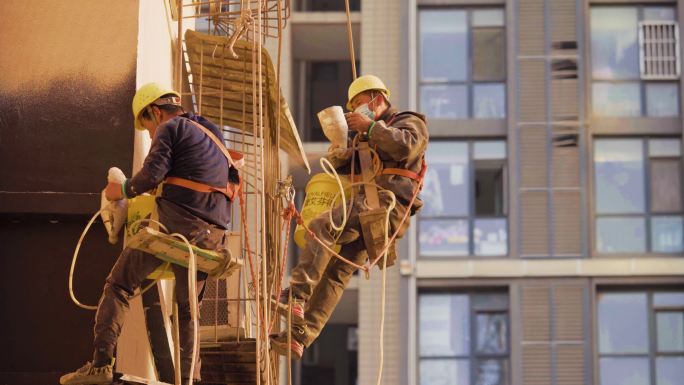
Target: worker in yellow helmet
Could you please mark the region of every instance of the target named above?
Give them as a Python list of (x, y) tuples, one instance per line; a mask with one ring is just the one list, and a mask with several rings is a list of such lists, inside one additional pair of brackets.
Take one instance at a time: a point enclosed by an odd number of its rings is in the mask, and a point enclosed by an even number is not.
[[(400, 238), (408, 228), (409, 222), (400, 223), (409, 209), (412, 216), (422, 208), (422, 201), (417, 197), (409, 208), (426, 170), (424, 156), (428, 142), (428, 131), (424, 115), (409, 111), (400, 112), (390, 104), (390, 92), (380, 78), (372, 75), (358, 77), (349, 87), (346, 120), (348, 127), (378, 153), (383, 170), (375, 176), (375, 182), (380, 189), (381, 206), (388, 207), (391, 202), (387, 190), (395, 194), (397, 207), (391, 211), (389, 235), (397, 233)], [(272, 338), (272, 347), (284, 356), (290, 350), (294, 358), (300, 358), (305, 347), (310, 345), (318, 336), (337, 305), (356, 267), (336, 258), (307, 233), (307, 243), (299, 258), (298, 264), (292, 269), (290, 287), (283, 292), (278, 300), (280, 309), (291, 309), (293, 317), (292, 338), (288, 347), (287, 331)], [(365, 196), (362, 192), (352, 200), (346, 227), (339, 233), (335, 232), (330, 222), (330, 212), (326, 211), (310, 222), (309, 227), (318, 239), (331, 248), (336, 243), (341, 246), (340, 255), (359, 266), (368, 258), (367, 246), (359, 215), (367, 209)], [(326, 156), (340, 174), (350, 174), (354, 149), (350, 148), (345, 149), (332, 147)], [(341, 205), (332, 209), (332, 220), (339, 224), (343, 214)], [(393, 265), (396, 252), (392, 243), (388, 255), (387, 266)], [(359, 176), (361, 172), (357, 159), (353, 172)], [(294, 301), (289, 303), (290, 293)]]
[[(222, 252), (227, 249), (226, 236), (231, 216), (232, 186), (239, 183), (238, 172), (224, 154), (224, 150), (209, 135), (222, 138), (221, 128), (206, 119), (183, 110), (180, 93), (155, 83), (150, 83), (141, 87), (134, 96), (132, 105), (135, 129), (148, 131), (152, 139), (151, 147), (140, 171), (121, 184), (112, 182), (106, 184), (105, 195), (110, 201), (131, 198), (150, 190), (165, 182), (163, 190), (156, 200), (156, 210), (159, 221), (172, 233), (182, 234), (193, 244), (201, 248)], [(125, 314), (129, 307), (129, 301), (146, 277), (163, 263), (155, 256), (127, 247), (122, 252), (106, 280), (95, 318), (93, 360), (75, 372), (62, 376), (59, 382), (63, 385), (90, 384), (111, 384), (115, 347), (123, 326)], [(173, 264), (180, 331), (181, 373), (184, 385), (192, 378), (199, 380), (199, 364), (195, 365), (195, 372), (190, 374), (193, 352), (193, 325), (191, 318), (187, 268)], [(197, 278), (197, 293), (202, 293), (207, 274), (199, 272)], [(174, 383), (173, 373), (160, 374), (160, 381)]]

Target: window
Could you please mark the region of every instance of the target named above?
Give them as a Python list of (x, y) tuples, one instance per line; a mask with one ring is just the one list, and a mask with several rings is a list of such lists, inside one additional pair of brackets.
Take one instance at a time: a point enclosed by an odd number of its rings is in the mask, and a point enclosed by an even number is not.
[(419, 217), (419, 241), (420, 255), (426, 257), (475, 256), (507, 256), (506, 181), (506, 142), (499, 140), (490, 141), (453, 141), (431, 142), (426, 155), (426, 161), (429, 166), (421, 195), (424, 205)]
[(419, 75), (420, 109), (430, 117), (438, 119), (501, 119), (505, 117), (505, 87), (506, 71), (504, 14), (502, 9), (491, 8), (485, 9), (436, 9), (426, 8), (419, 11), (420, 70)]
[(679, 116), (679, 81), (643, 80), (640, 69), (640, 60), (651, 54), (645, 51), (641, 54), (638, 40), (639, 22), (675, 21), (675, 8), (665, 6), (645, 6), (641, 7), (631, 6), (599, 6), (591, 8), (591, 23), (592, 77), (593, 77), (592, 94), (594, 115), (605, 117), (672, 117)]
[[(343, 12), (345, 11), (345, 0), (298, 0), (294, 2), (296, 12), (297, 11), (323, 11), (328, 12), (332, 11)], [(360, 0), (349, 0), (350, 11), (360, 11)]]
[(459, 294), (443, 293), (424, 293), (419, 295), (419, 385), (446, 384), (471, 385), (509, 385), (509, 340), (508, 299), (506, 294), (496, 293)]
[(638, 384), (642, 385), (671, 385), (680, 384), (684, 375), (684, 291), (664, 291), (603, 292), (599, 294), (598, 299), (599, 369), (600, 385)]
[(683, 242), (683, 228), (681, 190), (681, 141), (677, 139), (647, 139), (626, 138), (622, 139), (595, 139), (595, 154), (596, 237), (597, 251), (604, 253), (643, 253), (647, 251), (655, 253), (680, 253), (684, 251)]
[[(329, 142), (323, 132), (317, 116), (317, 112), (334, 105), (344, 105), (347, 99), (347, 90), (352, 81), (351, 63), (347, 61), (298, 61), (297, 64), (303, 68), (304, 79), (297, 79), (304, 82), (303, 87), (297, 89), (299, 126), (302, 139), (307, 142)], [(357, 62), (357, 71), (359, 68), (359, 62)]]

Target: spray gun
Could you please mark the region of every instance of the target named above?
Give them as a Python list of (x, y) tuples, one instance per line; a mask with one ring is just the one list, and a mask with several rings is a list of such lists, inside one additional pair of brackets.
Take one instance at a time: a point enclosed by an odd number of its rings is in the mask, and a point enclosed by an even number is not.
[[(104, 189), (101, 194), (101, 217), (109, 236), (109, 242), (112, 244), (116, 244), (118, 240), (118, 234), (126, 221), (127, 215), (127, 200), (110, 201), (106, 199)], [(108, 182), (123, 184), (125, 177), (124, 173), (117, 167), (111, 167), (108, 172)]]
[(344, 114), (341, 106), (331, 106), (317, 113), (317, 115), (325, 135), (330, 141), (332, 143), (333, 147), (347, 149), (348, 128)]

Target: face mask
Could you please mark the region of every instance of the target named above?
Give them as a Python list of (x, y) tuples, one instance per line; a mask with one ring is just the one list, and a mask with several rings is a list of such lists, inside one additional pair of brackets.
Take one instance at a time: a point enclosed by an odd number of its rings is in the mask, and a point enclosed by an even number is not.
[(361, 113), (361, 114), (365, 115), (372, 120), (375, 120), (375, 112), (370, 110), (369, 105), (369, 104), (373, 102), (377, 96), (373, 98), (372, 98), (370, 102), (368, 103), (363, 104), (357, 107), (354, 111), (356, 113)]

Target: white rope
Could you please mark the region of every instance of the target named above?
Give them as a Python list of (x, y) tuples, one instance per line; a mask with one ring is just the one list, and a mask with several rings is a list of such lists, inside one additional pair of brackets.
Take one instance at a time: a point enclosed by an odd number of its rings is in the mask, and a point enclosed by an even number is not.
[[(336, 180), (339, 190), (331, 202), (330, 206), (329, 215), (329, 220), (333, 229), (337, 231), (342, 231), (346, 225), (347, 221), (347, 205), (345, 193), (345, 189), (339, 176), (332, 164), (329, 160), (324, 157), (320, 158), (320, 164), (324, 172)], [(341, 196), (342, 206), (343, 207), (342, 214), (342, 220), (340, 224), (336, 225), (333, 218), (333, 208), (337, 200), (337, 196)]]
[(93, 216), (88, 222), (77, 243), (73, 256), (68, 279), (69, 293), (72, 300), (78, 307), (88, 310), (97, 310), (98, 306), (86, 305), (80, 302), (76, 297), (74, 293), (73, 286), (73, 277), (79, 251), (85, 236), (96, 219), (105, 209), (101, 209), (93, 215)]
[[(381, 305), (380, 334), (379, 351), (379, 365), (376, 383), (376, 385), (381, 385), (384, 362), (384, 332), (385, 318), (386, 296), (386, 280), (387, 260), (387, 256), (389, 249), (384, 252), (382, 274)], [(396, 206), (396, 196), (391, 190), (381, 190), (381, 192), (387, 192), (392, 200), (387, 210), (385, 232), (385, 243), (386, 245), (389, 239), (390, 214)]]

